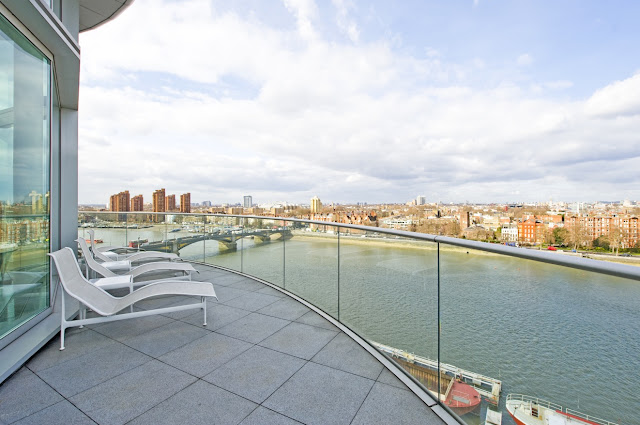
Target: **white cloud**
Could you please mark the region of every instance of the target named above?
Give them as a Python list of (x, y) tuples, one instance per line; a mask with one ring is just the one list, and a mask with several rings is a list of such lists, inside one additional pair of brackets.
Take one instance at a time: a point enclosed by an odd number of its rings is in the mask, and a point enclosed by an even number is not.
[(633, 76), (624, 80), (615, 82), (595, 92), (588, 100), (585, 106), (586, 113), (593, 116), (607, 117), (640, 115), (640, 72)]
[(530, 54), (527, 53), (519, 55), (516, 61), (516, 62), (518, 66), (530, 66), (533, 62), (533, 58)]
[[(487, 88), (474, 88), (459, 77), (469, 71), (433, 55), (423, 59), (393, 49), (388, 41), (329, 43), (311, 25), (319, 16), (314, 3), (286, 1), (296, 31), (270, 27), (255, 18), (245, 19), (231, 12), (220, 13), (203, 0), (166, 4), (159, 8), (149, 0), (137, 0), (119, 19), (81, 37), (83, 51), (80, 123), (80, 202), (106, 202), (107, 195), (126, 189), (149, 196), (152, 190), (165, 186), (171, 193), (192, 192), (193, 200), (234, 201), (251, 192), (255, 200), (278, 199), (301, 202), (316, 194), (326, 201), (403, 201), (420, 192), (446, 201), (511, 199), (514, 185), (523, 193), (536, 194), (546, 200), (546, 192), (571, 199), (587, 190), (608, 194), (635, 170), (632, 159), (640, 156), (637, 140), (640, 121), (626, 112), (623, 121), (601, 111), (632, 111), (637, 105), (638, 75), (600, 90), (586, 102), (543, 97), (547, 89), (569, 87), (569, 82), (540, 83), (539, 95), (509, 81)], [(605, 160), (610, 169), (605, 180), (597, 173), (585, 172)], [(243, 96), (224, 94), (227, 87), (251, 86)], [(638, 189), (619, 198), (640, 198)], [(604, 118), (592, 120), (591, 113)]]
[(356, 22), (349, 18), (349, 10), (355, 8), (352, 2), (348, 0), (331, 0), (337, 12), (337, 24), (341, 31), (347, 35), (352, 42), (358, 42), (360, 33), (358, 26)]

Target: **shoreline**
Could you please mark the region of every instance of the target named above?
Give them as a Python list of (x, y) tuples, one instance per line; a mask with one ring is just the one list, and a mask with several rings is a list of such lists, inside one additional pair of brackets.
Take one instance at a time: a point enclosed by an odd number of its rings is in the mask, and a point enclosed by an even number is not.
[[(412, 241), (405, 238), (396, 239), (392, 238), (367, 237), (363, 238), (362, 235), (340, 235), (340, 242), (352, 245), (365, 245), (383, 247), (388, 247), (410, 249), (420, 249), (428, 251), (436, 251), (436, 245), (434, 242), (424, 241)], [(603, 261), (640, 267), (640, 257), (624, 257), (594, 253), (586, 253), (587, 258), (598, 261)], [(323, 239), (329, 241), (337, 241), (337, 235), (318, 232), (292, 232), (294, 239)], [(458, 252), (468, 252), (477, 255), (503, 256), (500, 254), (443, 244), (441, 244), (441, 251)], [(548, 251), (558, 255), (568, 255), (582, 257), (584, 253), (576, 253), (565, 251)], [(531, 250), (539, 251), (536, 248)], [(529, 248), (519, 248), (522, 249), (531, 249)]]

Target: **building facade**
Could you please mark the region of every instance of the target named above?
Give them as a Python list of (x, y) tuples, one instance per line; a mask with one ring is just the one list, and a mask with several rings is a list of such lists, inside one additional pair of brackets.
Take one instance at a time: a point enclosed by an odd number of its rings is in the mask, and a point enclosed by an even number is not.
[(125, 191), (117, 194), (112, 195), (110, 198), (109, 211), (130, 211), (130, 196), (129, 191)]
[[(152, 200), (153, 212), (166, 212), (166, 203), (165, 188), (154, 191), (152, 196)], [(164, 222), (164, 215), (154, 215), (154, 222)]]
[[(0, 305), (5, 307), (0, 319), (0, 383), (16, 370), (60, 328), (59, 309), (54, 308), (60, 301), (60, 292), (53, 287), (48, 253), (64, 247), (75, 247), (78, 234), (78, 110), (80, 59), (79, 33), (96, 27), (114, 18), (133, 1), (129, 0), (108, 3), (97, 0), (0, 0), (0, 285), (14, 290), (0, 292)], [(16, 286), (16, 281), (27, 285)]]
[(252, 197), (253, 196), (244, 196), (243, 203), (243, 207), (246, 208), (250, 208), (253, 206)]
[(175, 194), (170, 195), (166, 196), (165, 205), (165, 210), (168, 211), (175, 211), (177, 210), (176, 203), (176, 198)]
[(180, 212), (185, 213), (190, 213), (191, 211), (191, 206), (190, 193), (185, 193), (180, 196)]
[(143, 211), (144, 209), (144, 203), (143, 196), (141, 193), (140, 195), (134, 196), (131, 200), (131, 211)]
[(311, 199), (310, 206), (310, 211), (312, 214), (316, 214), (321, 212), (322, 210), (322, 203), (319, 198), (316, 196)]

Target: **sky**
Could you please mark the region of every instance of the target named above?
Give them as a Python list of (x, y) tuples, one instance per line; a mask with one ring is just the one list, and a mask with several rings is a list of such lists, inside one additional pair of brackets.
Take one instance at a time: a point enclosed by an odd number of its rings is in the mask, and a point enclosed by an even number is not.
[(79, 36), (82, 53), (79, 122), (79, 203), (107, 203), (110, 195), (126, 189), (150, 202), (152, 191), (165, 187), (167, 194), (191, 192), (191, 202), (235, 203), (252, 194), (254, 203), (307, 203), (316, 194), (325, 203), (402, 203), (423, 194), (429, 202), (458, 202), (640, 201), (640, 25), (640, 3), (635, 0), (423, 0), (398, 2), (346, 0), (234, 0), (137, 0), (116, 19)]

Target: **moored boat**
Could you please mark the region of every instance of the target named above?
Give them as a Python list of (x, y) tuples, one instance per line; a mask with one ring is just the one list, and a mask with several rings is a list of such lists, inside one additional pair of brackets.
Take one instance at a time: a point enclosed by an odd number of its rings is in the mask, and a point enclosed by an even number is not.
[(509, 394), (506, 403), (506, 409), (510, 415), (518, 425), (615, 425), (614, 423), (579, 412), (564, 408), (557, 404), (538, 398), (520, 394)]

